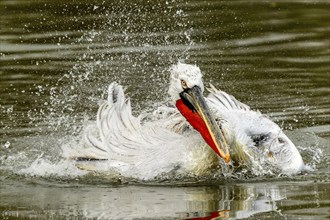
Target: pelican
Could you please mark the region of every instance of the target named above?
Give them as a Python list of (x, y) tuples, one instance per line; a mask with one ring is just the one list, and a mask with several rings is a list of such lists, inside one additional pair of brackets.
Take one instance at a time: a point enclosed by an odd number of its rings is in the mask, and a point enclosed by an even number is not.
[(203, 96), (204, 86), (200, 69), (195, 65), (179, 63), (170, 67), (170, 83), (168, 91), (172, 101), (171, 105), (163, 106), (155, 110), (148, 120), (142, 120), (142, 116), (136, 117), (132, 115), (130, 100), (125, 97), (123, 87), (115, 82), (111, 83), (108, 89), (108, 98), (100, 106), (97, 112), (96, 123), (90, 125), (85, 129), (82, 147), (63, 146), (63, 156), (74, 160), (79, 168), (90, 170), (103, 171), (114, 171), (125, 177), (131, 177), (146, 180), (154, 179), (161, 175), (174, 174), (194, 176), (202, 176), (214, 172), (222, 166), (233, 165), (237, 167), (252, 167), (252, 165), (265, 163), (270, 164), (286, 174), (297, 174), (303, 169), (304, 164), (300, 154), (296, 147), (277, 125), (266, 116), (257, 111), (251, 110), (249, 106), (240, 102), (233, 97), (211, 85), (208, 97)]

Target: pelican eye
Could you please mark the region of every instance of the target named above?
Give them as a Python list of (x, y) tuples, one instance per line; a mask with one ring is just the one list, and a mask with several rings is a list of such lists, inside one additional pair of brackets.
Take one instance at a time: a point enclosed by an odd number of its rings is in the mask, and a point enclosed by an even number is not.
[(181, 85), (183, 89), (187, 89), (188, 88), (187, 83), (183, 80), (181, 80)]

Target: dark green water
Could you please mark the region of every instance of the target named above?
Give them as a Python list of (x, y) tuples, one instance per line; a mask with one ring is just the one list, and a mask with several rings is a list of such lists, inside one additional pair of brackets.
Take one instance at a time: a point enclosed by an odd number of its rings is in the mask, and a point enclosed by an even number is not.
[[(329, 1), (138, 1), (47, 0), (19, 1), (1, 0), (0, 5), (0, 172), (0, 201), (1, 219), (30, 218), (53, 219), (83, 218), (102, 219), (179, 219), (203, 217), (216, 217), (224, 219), (330, 219), (330, 170), (330, 8)], [(126, 93), (131, 99), (135, 114), (152, 109), (167, 99), (168, 67), (179, 60), (198, 65), (204, 74), (204, 81), (224, 90), (252, 107), (266, 113), (282, 127), (297, 146), (306, 162), (314, 171), (293, 177), (281, 176), (260, 176), (241, 179), (183, 182), (177, 180), (151, 184), (133, 183), (92, 174), (85, 175), (67, 164), (60, 162), (61, 146), (67, 141), (78, 137), (87, 120), (94, 120), (99, 101), (106, 96), (106, 86), (114, 80), (127, 87)]]

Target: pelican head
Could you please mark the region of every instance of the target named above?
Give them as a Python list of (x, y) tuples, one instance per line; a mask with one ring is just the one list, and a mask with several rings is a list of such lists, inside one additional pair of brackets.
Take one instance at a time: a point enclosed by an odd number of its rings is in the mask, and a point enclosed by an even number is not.
[[(170, 83), (169, 90), (168, 92), (174, 102), (175, 102), (180, 99), (180, 93), (184, 91), (184, 87), (191, 88), (195, 86), (199, 87), (202, 93), (204, 92), (204, 87), (202, 79), (202, 74), (200, 68), (195, 65), (186, 64), (180, 63), (177, 64), (172, 66), (171, 65), (170, 71), (171, 75), (170, 76)], [(187, 85), (182, 85), (185, 83)]]
[(170, 79), (169, 94), (180, 112), (186, 119), (201, 135), (209, 146), (222, 158), (228, 163), (230, 159), (228, 147), (226, 140), (222, 131), (216, 122), (213, 114), (210, 110), (203, 96), (204, 88), (201, 71), (197, 66), (187, 64), (179, 63), (170, 67), (170, 72), (171, 74)]

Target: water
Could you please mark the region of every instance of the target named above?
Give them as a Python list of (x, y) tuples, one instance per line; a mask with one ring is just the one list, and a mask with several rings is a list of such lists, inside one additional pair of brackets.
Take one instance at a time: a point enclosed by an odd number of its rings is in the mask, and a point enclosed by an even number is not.
[[(81, 1), (1, 1), (0, 100), (0, 144), (1, 218), (7, 219), (24, 218), (102, 218), (106, 219), (157, 218), (181, 218), (216, 217), (232, 219), (327, 219), (330, 215), (329, 185), (330, 113), (330, 27), (330, 4), (326, 1), (295, 1), (290, 3), (285, 1), (186, 1), (135, 1), (101, 2), (89, 0)], [(281, 176), (256, 176), (222, 179), (184, 179), (176, 178), (147, 183), (100, 174), (84, 173), (61, 159), (61, 146), (68, 141), (79, 139), (81, 131), (89, 120), (94, 120), (99, 101), (106, 96), (106, 86), (114, 80), (127, 87), (126, 94), (131, 97), (134, 113), (147, 112), (168, 99), (166, 93), (168, 78), (167, 68), (178, 60), (197, 64), (203, 70), (205, 82), (209, 82), (233, 95), (240, 100), (267, 114), (283, 128), (300, 150), (305, 161), (314, 171), (293, 177)]]

